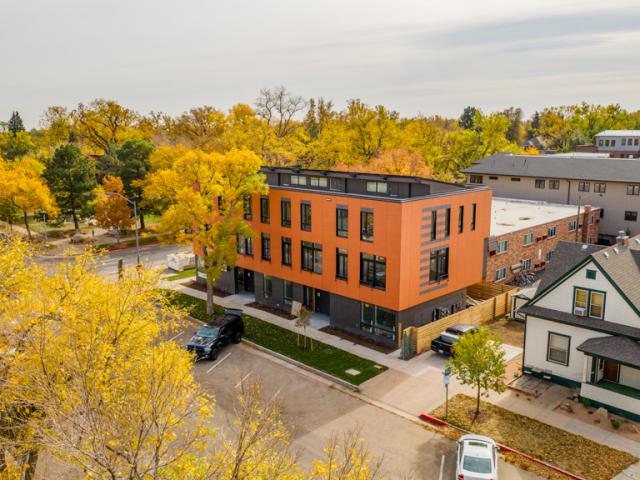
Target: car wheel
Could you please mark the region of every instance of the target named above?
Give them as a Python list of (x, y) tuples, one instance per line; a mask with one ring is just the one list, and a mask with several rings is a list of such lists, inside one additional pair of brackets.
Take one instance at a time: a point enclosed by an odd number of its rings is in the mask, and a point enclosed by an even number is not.
[(238, 331), (234, 334), (233, 339), (233, 343), (235, 343), (237, 344), (241, 342), (242, 336), (242, 332), (240, 331)]
[(218, 349), (213, 347), (209, 355), (209, 360), (214, 361), (217, 359), (218, 355)]

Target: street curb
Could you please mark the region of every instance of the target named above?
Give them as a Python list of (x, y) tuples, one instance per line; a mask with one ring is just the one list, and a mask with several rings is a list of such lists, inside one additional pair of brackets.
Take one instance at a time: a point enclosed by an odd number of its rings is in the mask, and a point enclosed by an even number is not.
[[(110, 248), (103, 246), (99, 247), (99, 246), (94, 247), (101, 250), (103, 249), (109, 252), (124, 250), (129, 249), (136, 248), (136, 245), (127, 245), (125, 246), (118, 246), (114, 248)], [(150, 243), (142, 244), (141, 243), (140, 248), (150, 246), (155, 246), (160, 245), (161, 242), (152, 242)]]
[(310, 366), (279, 353), (257, 344), (244, 338), (243, 337), (242, 342), (247, 344), (256, 349), (266, 353), (295, 366), (315, 374), (331, 381), (343, 387), (355, 392), (360, 392), (360, 388), (358, 386)]
[[(512, 448), (498, 442), (498, 445), (500, 451), (514, 454), (541, 465), (574, 480), (586, 480), (586, 479), (547, 462), (520, 451)], [(465, 433), (474, 433), (451, 424), (436, 417), (424, 413), (419, 415), (419, 418), (424, 421), (440, 427), (446, 426)]]

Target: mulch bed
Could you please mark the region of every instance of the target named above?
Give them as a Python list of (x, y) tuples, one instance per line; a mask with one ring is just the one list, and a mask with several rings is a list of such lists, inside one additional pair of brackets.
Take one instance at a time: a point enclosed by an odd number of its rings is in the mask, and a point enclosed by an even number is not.
[(349, 332), (332, 326), (327, 326), (320, 329), (320, 331), (331, 334), (352, 342), (353, 343), (367, 347), (382, 353), (388, 354), (396, 350), (396, 348), (392, 348), (378, 342), (367, 337)]
[(262, 311), (276, 315), (288, 320), (293, 320), (297, 317), (291, 314), (285, 310), (272, 306), (263, 304), (257, 302), (253, 302), (246, 305), (246, 306), (258, 309)]
[[(207, 289), (206, 285), (200, 283), (194, 280), (187, 282), (181, 284), (181, 285), (200, 291), (206, 293)], [(226, 292), (214, 287), (213, 290), (214, 295), (223, 298), (233, 294)]]

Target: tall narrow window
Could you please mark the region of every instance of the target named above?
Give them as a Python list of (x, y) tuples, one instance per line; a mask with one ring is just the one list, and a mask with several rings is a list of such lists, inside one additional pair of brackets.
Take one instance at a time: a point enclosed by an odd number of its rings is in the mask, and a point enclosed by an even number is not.
[(267, 224), (270, 223), (270, 215), (269, 198), (267, 197), (261, 197), (260, 201), (260, 205), (261, 223)]
[(282, 237), (281, 248), (282, 246), (282, 264), (287, 266), (291, 266), (292, 253), (291, 250), (291, 239), (287, 237)]
[(477, 204), (475, 203), (472, 204), (471, 219), (471, 229), (473, 232), (476, 228), (476, 220), (477, 208)]
[(287, 280), (283, 280), (283, 293), (284, 303), (287, 305), (291, 305), (291, 304), (293, 300), (293, 282)]
[(430, 238), (431, 240), (435, 240), (437, 235), (437, 212), (438, 211), (434, 210), (431, 213), (431, 231)]
[(312, 220), (311, 211), (311, 204), (307, 202), (303, 202), (300, 207), (301, 217), (301, 229), (307, 231), (311, 231), (311, 224)]
[(348, 209), (345, 207), (338, 207), (336, 210), (336, 235), (340, 237), (344, 237), (344, 238), (348, 237)]
[(302, 264), (302, 269), (308, 271), (319, 274), (322, 274), (322, 245), (310, 242), (303, 241), (301, 242)]
[(265, 299), (269, 299), (272, 297), (273, 293), (273, 282), (272, 277), (265, 275), (264, 274), (263, 281), (263, 295)]
[(250, 237), (237, 236), (237, 252), (242, 255), (253, 256), (253, 239)]
[(268, 234), (262, 233), (261, 236), (261, 258), (264, 260), (271, 260), (271, 250), (270, 235)]
[(448, 278), (448, 274), (449, 248), (442, 248), (437, 250), (432, 251), (430, 257), (430, 271), (429, 278), (430, 282), (438, 282)]
[(464, 206), (459, 206), (458, 221), (458, 233), (463, 233), (464, 227)]
[(548, 332), (548, 338), (547, 361), (564, 365), (568, 365), (570, 337), (565, 335)]
[(291, 202), (287, 199), (282, 199), (281, 202), (281, 225), (284, 227), (291, 227)]
[(450, 237), (451, 219), (451, 208), (447, 208), (446, 210), (445, 219), (445, 233), (446, 237)]
[(360, 262), (360, 283), (371, 287), (385, 289), (386, 287), (386, 257), (369, 254), (365, 253), (361, 253)]
[(362, 210), (360, 215), (361, 225), (361, 240), (369, 242), (373, 242), (374, 228), (374, 216), (373, 211), (367, 210)]
[(245, 195), (243, 199), (244, 217), (245, 220), (252, 220), (252, 210), (251, 199), (251, 195)]
[(348, 255), (347, 250), (338, 248), (336, 250), (336, 277), (340, 279), (347, 280), (348, 276)]

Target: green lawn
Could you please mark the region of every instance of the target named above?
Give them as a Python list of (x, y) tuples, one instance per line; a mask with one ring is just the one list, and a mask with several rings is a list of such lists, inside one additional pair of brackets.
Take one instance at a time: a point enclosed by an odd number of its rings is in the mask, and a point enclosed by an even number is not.
[(187, 269), (183, 271), (165, 278), (168, 281), (172, 281), (189, 278), (194, 277), (196, 273), (195, 269)]
[[(379, 368), (375, 363), (329, 345), (317, 341), (313, 341), (313, 351), (303, 349), (297, 345), (297, 334), (289, 330), (248, 315), (244, 315), (245, 327), (245, 339), (295, 360), (356, 385), (360, 384), (372, 378), (386, 370), (386, 367)], [(190, 315), (205, 322), (209, 320), (206, 314), (206, 301), (178, 292), (169, 292), (168, 295), (172, 303), (190, 311)], [(360, 374), (354, 376), (345, 372), (349, 369), (359, 370)], [(221, 312), (222, 308), (216, 304), (217, 313)]]

